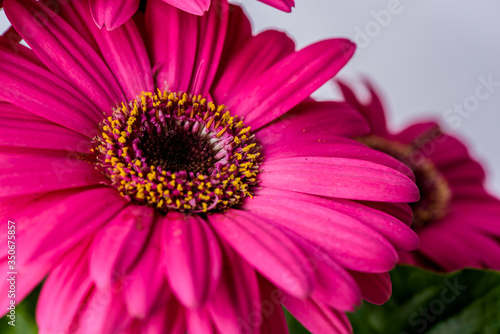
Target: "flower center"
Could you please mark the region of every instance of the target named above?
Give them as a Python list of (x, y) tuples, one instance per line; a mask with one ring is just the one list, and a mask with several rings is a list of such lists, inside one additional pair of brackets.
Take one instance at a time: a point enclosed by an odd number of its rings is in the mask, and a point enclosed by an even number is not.
[(254, 135), (250, 133), (250, 127), (245, 127), (242, 120), (232, 116), (223, 105), (218, 106), (199, 96), (190, 96), (183, 92), (175, 93), (159, 90), (156, 94), (144, 91), (137, 99), (114, 109), (112, 116), (104, 120), (101, 125), (102, 134), (95, 138), (93, 151), (97, 156), (96, 162), (121, 194), (128, 199), (143, 204), (153, 206), (163, 212), (174, 210), (189, 212), (223, 211), (234, 205), (239, 204), (246, 196), (252, 196), (251, 187), (257, 184), (260, 160), (260, 149)]
[(451, 192), (447, 181), (434, 165), (432, 161), (428, 158), (420, 151), (419, 146), (414, 143), (407, 145), (385, 139), (375, 135), (357, 139), (361, 142), (372, 148), (390, 155), (404, 163), (413, 170), (416, 180), (416, 184), (419, 188), (421, 197), (419, 201), (414, 203), (410, 203), (413, 213), (413, 218), (412, 229), (418, 229), (424, 227), (433, 221), (442, 218), (446, 215), (451, 196)]

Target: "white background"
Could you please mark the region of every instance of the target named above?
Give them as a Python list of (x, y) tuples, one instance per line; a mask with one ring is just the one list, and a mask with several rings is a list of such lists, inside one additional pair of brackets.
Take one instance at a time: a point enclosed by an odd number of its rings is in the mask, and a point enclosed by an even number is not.
[[(479, 83), (478, 78), (492, 76), (494, 81), (500, 82), (500, 3), (496, 0), (442, 0), (438, 1), (424, 0), (399, 0), (398, 14), (383, 17), (380, 24), (376, 19), (377, 13), (388, 8), (394, 0), (296, 0), (296, 7), (291, 14), (286, 14), (253, 0), (233, 0), (245, 8), (253, 23), (255, 33), (272, 27), (284, 31), (295, 39), (298, 49), (319, 40), (332, 37), (345, 37), (357, 40), (361, 47), (354, 58), (341, 73), (341, 77), (355, 79), (363, 75), (375, 81), (383, 92), (390, 118), (389, 123), (394, 130), (398, 130), (416, 120), (437, 119), (447, 128), (466, 140), (472, 150), (473, 156), (483, 163), (488, 173), (488, 189), (500, 196), (500, 86), (466, 117), (462, 117), (460, 126), (456, 127), (444, 119), (444, 113), (455, 105), (471, 100)], [(333, 85), (327, 84), (314, 95), (323, 100), (340, 96)], [(3, 14), (0, 18), (1, 30), (8, 26)], [(368, 35), (364, 40), (359, 38), (359, 30)]]

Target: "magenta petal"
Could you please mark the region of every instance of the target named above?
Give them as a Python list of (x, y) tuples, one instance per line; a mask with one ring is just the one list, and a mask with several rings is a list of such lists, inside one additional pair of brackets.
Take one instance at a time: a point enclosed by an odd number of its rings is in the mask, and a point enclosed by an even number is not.
[[(142, 329), (143, 333), (152, 334), (160, 333), (181, 334), (186, 334), (186, 318), (184, 309), (174, 297), (170, 298), (166, 307), (158, 312), (149, 317), (145, 320), (141, 320), (140, 326)], [(130, 334), (135, 334), (138, 332), (131, 330)]]
[(372, 274), (368, 273), (363, 273), (352, 271), (350, 273), (355, 280), (357, 284), (360, 288), (363, 299), (371, 303), (375, 304), (380, 305), (384, 303), (390, 298), (392, 291), (392, 285), (389, 273)]
[[(131, 20), (112, 31), (106, 31), (102, 30), (95, 34), (96, 39), (104, 59), (120, 85), (128, 101), (135, 99), (142, 91), (149, 92), (154, 91), (154, 87), (153, 76), (149, 59), (143, 40), (136, 26)], [(121, 7), (115, 4), (110, 7)]]
[(410, 168), (398, 160), (384, 153), (372, 149), (354, 140), (348, 138), (329, 136), (324, 139), (318, 139), (302, 136), (287, 139), (266, 147), (265, 152), (266, 159), (270, 160), (282, 158), (303, 157), (337, 157), (369, 161), (383, 165), (399, 171), (411, 179), (415, 179), (414, 174)]
[(315, 268), (316, 284), (312, 298), (320, 301), (340, 311), (353, 311), (355, 306), (361, 304), (361, 296), (360, 291), (356, 283), (349, 273), (333, 258), (320, 248), (304, 240), (300, 240), (301, 245), (307, 253), (309, 257), (308, 268)]
[(171, 296), (166, 279), (158, 269), (158, 264), (162, 261), (161, 240), (161, 227), (157, 223), (152, 233), (153, 234), (147, 244), (145, 249), (129, 274), (124, 276), (120, 283), (123, 288), (123, 297), (127, 308), (128, 314), (137, 318), (143, 319), (159, 310), (163, 309), (165, 304)]
[(163, 261), (166, 273), (173, 292), (182, 303), (189, 308), (196, 308), (204, 304), (216, 287), (220, 277), (222, 264), (220, 247), (211, 229), (205, 221), (198, 216), (190, 216), (171, 211), (163, 222), (163, 244), (164, 248)]
[(193, 310), (189, 310), (187, 318), (188, 323), (187, 327), (188, 331), (187, 332), (191, 334), (217, 334), (218, 332), (215, 327), (209, 313), (204, 309), (197, 309)]
[(371, 130), (371, 134), (378, 135), (384, 137), (388, 135), (386, 124), (386, 119), (384, 108), (380, 99), (371, 84), (367, 81), (366, 85), (370, 92), (371, 98), (371, 102), (367, 105), (363, 105), (357, 98), (353, 91), (347, 85), (340, 81), (338, 83), (340, 87), (344, 97), (345, 101), (353, 106), (360, 112), (361, 112), (368, 122), (370, 126)]
[(375, 231), (352, 217), (325, 207), (291, 198), (283, 198), (271, 196), (261, 196), (257, 194), (253, 199), (245, 202), (244, 209), (263, 217), (268, 221), (272, 221), (291, 236), (295, 235), (298, 241), (305, 239), (323, 249), (344, 267), (355, 270), (370, 272), (384, 272), (392, 269), (397, 261), (397, 255), (392, 245)]
[(367, 123), (360, 113), (350, 106), (344, 103), (332, 102), (327, 102), (307, 101), (299, 104), (291, 110), (271, 123), (262, 128), (257, 132), (260, 139), (265, 146), (277, 144), (278, 146), (290, 140), (296, 141), (309, 140), (318, 142), (339, 136), (346, 137), (353, 137), (365, 135), (369, 133), (369, 128)]
[(88, 272), (88, 242), (80, 245), (69, 253), (61, 262), (50, 274), (44, 283), (37, 304), (37, 313), (36, 311), (37, 324), (42, 333), (62, 333), (68, 332), (76, 315), (79, 311), (83, 302), (91, 291), (93, 285)]
[(261, 2), (269, 5), (285, 12), (291, 12), (292, 7), (296, 6), (295, 5), (294, 0), (258, 0)]
[(259, 284), (259, 288), (262, 302), (261, 303), (261, 307), (262, 325), (260, 329), (260, 334), (289, 334), (287, 324), (281, 304), (283, 296), (283, 293), (273, 286), (265, 279), (259, 276), (258, 278)]
[[(347, 200), (340, 199), (332, 200), (325, 198), (275, 189), (269, 188), (265, 188), (258, 191), (255, 195), (262, 196), (266, 196), (272, 198), (278, 197), (282, 199), (300, 200), (306, 202), (317, 204), (330, 209), (349, 216), (353, 219), (357, 220), (376, 231), (390, 242), (396, 249), (409, 250), (415, 250), (418, 246), (418, 237), (414, 231), (408, 226), (410, 224), (407, 221), (403, 222), (384, 211), (380, 211), (359, 203)], [(411, 214), (408, 219), (411, 223)]]
[(302, 300), (297, 299), (291, 296), (285, 296), (283, 302), (285, 308), (306, 328), (313, 333), (323, 333), (348, 334), (352, 333), (351, 326), (347, 317), (344, 313), (330, 309), (325, 305), (312, 299)]
[(79, 154), (70, 152), (46, 151), (30, 149), (15, 149), (18, 153), (9, 152), (11, 148), (0, 148), (0, 197), (39, 194), (50, 191), (95, 185), (103, 182), (103, 175), (87, 162), (80, 158)]
[[(28, 44), (49, 69), (68, 83), (78, 87), (80, 91), (101, 110), (106, 111), (113, 107), (124, 99), (121, 89), (114, 77), (97, 53), (70, 25), (40, 2), (34, 1), (26, 1), (20, 2), (13, 0), (6, 0), (5, 5), (5, 11), (12, 25), (16, 27)], [(41, 16), (41, 12), (46, 14), (47, 19), (42, 30), (39, 26), (39, 21), (31, 18)]]
[(113, 282), (122, 278), (137, 260), (143, 250), (146, 241), (151, 232), (154, 213), (154, 209), (149, 207), (134, 205), (130, 205), (126, 207), (103, 228), (99, 232), (94, 239), (92, 247), (89, 266), (91, 275), (99, 288), (109, 288)]
[(309, 260), (303, 253), (290, 239), (274, 226), (250, 213), (237, 210), (232, 210), (223, 214), (210, 216), (210, 220), (213, 227), (238, 253), (274, 284), (288, 293), (299, 298), (306, 298), (312, 291), (314, 282), (303, 266)]
[(344, 39), (335, 39), (319, 42), (292, 54), (278, 62), (262, 74), (253, 82), (266, 82), (266, 85), (256, 84), (248, 86), (223, 103), (237, 114), (245, 117), (245, 124), (255, 129), (259, 128), (282, 115), (309, 96), (313, 92), (328, 80), (332, 78), (347, 62), (354, 52), (354, 44)]
[[(224, 44), (221, 41), (225, 40), (229, 19), (229, 6), (226, 0), (215, 0), (212, 8), (207, 14), (202, 16), (199, 20), (198, 35), (198, 42), (195, 65), (190, 86), (189, 91), (194, 94), (208, 95), (211, 86), (215, 76), (220, 60)], [(190, 35), (184, 38), (191, 38)]]
[(299, 158), (284, 158), (263, 162), (262, 171), (259, 175), (262, 186), (312, 194), (316, 195), (359, 200), (398, 202), (413, 202), (419, 200), (419, 192), (415, 183), (406, 176), (388, 167), (370, 162), (354, 159), (319, 157), (303, 157)]
[(90, 153), (91, 144), (89, 138), (42, 118), (25, 111), (11, 104), (4, 103), (0, 103), (0, 146), (20, 147), (55, 150), (72, 151), (86, 153)]
[(258, 332), (258, 327), (247, 325), (252, 313), (260, 311), (260, 298), (256, 274), (252, 268), (228, 247), (224, 247), (224, 267), (219, 286), (209, 303), (207, 303), (207, 307), (218, 330), (218, 333), (239, 333), (243, 325), (247, 328), (246, 333), (253, 334)]
[(33, 234), (31, 242), (24, 245), (23, 254), (31, 261), (53, 257), (71, 248), (82, 239), (95, 231), (104, 224), (126, 205), (126, 200), (120, 197), (114, 188), (97, 188), (72, 194), (61, 192), (56, 195), (49, 194), (32, 203), (23, 210), (15, 214), (13, 218), (26, 223), (31, 222), (38, 225), (29, 233)]
[[(221, 69), (221, 77), (214, 85), (214, 90), (213, 97), (218, 101), (225, 101), (231, 96), (244, 88), (248, 85), (254, 83), (263, 72), (280, 60), (294, 52), (294, 43), (286, 34), (273, 30), (269, 30), (261, 33), (254, 37), (249, 39), (241, 49), (228, 60), (228, 64)], [(234, 53), (233, 49), (224, 51)]]
[(90, 0), (89, 3), (92, 16), (96, 24), (99, 28), (103, 28), (105, 26), (107, 30), (113, 30), (123, 24), (132, 17), (139, 7), (140, 0), (121, 0), (119, 4), (114, 0)]
[(102, 114), (88, 100), (72, 87), (55, 76), (38, 63), (25, 57), (21, 57), (10, 49), (0, 46), (0, 52), (2, 60), (0, 64), (0, 78), (2, 82), (10, 82), (0, 90), (0, 99), (13, 105), (87, 136), (92, 137), (96, 135), (97, 125), (102, 119)]
[(152, 61), (152, 65), (156, 71), (155, 75), (156, 85), (161, 89), (168, 89), (172, 91), (187, 91), (191, 81), (192, 73), (197, 69), (194, 69), (195, 59), (197, 50), (198, 32), (198, 18), (183, 11), (178, 10), (174, 7), (170, 6), (159, 0), (148, 0), (146, 8), (146, 24), (147, 32), (152, 42), (147, 44), (151, 48), (150, 52)]
[[(203, 15), (208, 10), (210, 6), (211, 0), (162, 0), (165, 2), (191, 14), (199, 15)], [(218, 2), (214, 1), (217, 6)]]

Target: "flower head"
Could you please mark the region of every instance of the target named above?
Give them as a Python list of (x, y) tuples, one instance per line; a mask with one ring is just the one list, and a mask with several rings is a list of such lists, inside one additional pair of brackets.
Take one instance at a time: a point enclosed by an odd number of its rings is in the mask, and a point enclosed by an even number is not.
[[(271, 30), (252, 37), (248, 21), (240, 9), (221, 1), (218, 12), (210, 11), (204, 17), (193, 16), (157, 0), (148, 0), (145, 20), (128, 21), (111, 32), (94, 26), (86, 1), (73, 1), (54, 11), (42, 2), (5, 0), (5, 13), (31, 49), (18, 45), (15, 51), (0, 38), (0, 77), (5, 84), (0, 93), (0, 152), (2, 159), (0, 183), (0, 203), (4, 214), (18, 225), (19, 255), (17, 297), (21, 299), (46, 277), (37, 306), (37, 319), (41, 332), (56, 333), (186, 333), (286, 333), (281, 303), (312, 331), (327, 333), (351, 331), (345, 313), (364, 299), (378, 303), (386, 301), (391, 290), (388, 272), (398, 260), (396, 250), (413, 250), (419, 241), (406, 222), (356, 201), (405, 202), (418, 200), (418, 193), (409, 169), (395, 159), (348, 138), (365, 135), (369, 128), (361, 115), (345, 103), (312, 101), (308, 96), (340, 70), (354, 52), (353, 43), (340, 39), (322, 41), (296, 52), (288, 36)], [(43, 29), (35, 19), (43, 17)]]
[(358, 139), (369, 146), (391, 155), (404, 163), (413, 170), (421, 195), (420, 200), (411, 204), (413, 215), (412, 228), (418, 233), (420, 240), (420, 247), (412, 252), (400, 252), (401, 262), (408, 263), (440, 271), (452, 271), (468, 267), (500, 269), (500, 263), (498, 255), (500, 251), (500, 201), (488, 194), (484, 187), (485, 174), (480, 164), (471, 158), (464, 144), (454, 137), (444, 133), (436, 122), (417, 123), (396, 134), (390, 133), (385, 125), (385, 112), (380, 99), (370, 84), (367, 84), (371, 94), (371, 102), (365, 105), (360, 102), (349, 87), (344, 84), (340, 84), (346, 100), (364, 114), (371, 126), (371, 134)]

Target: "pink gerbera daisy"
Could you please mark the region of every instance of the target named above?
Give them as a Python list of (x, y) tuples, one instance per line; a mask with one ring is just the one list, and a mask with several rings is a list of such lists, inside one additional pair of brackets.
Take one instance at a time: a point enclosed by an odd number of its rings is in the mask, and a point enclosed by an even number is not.
[[(107, 30), (112, 30), (119, 26), (131, 18), (138, 9), (141, 1), (139, 0), (89, 0), (89, 3), (92, 16), (96, 24), (101, 28), (105, 26)], [(209, 0), (163, 0), (165, 3), (169, 4), (189, 13), (197, 15), (204, 15), (204, 13), (208, 11), (211, 5), (217, 6), (217, 2)], [(290, 12), (293, 6), (294, 8), (294, 0), (257, 0), (283, 11)], [(214, 8), (215, 11), (220, 9)]]
[[(18, 302), (46, 277), (37, 306), (37, 320), (41, 333), (262, 333), (285, 333), (286, 329), (281, 303), (314, 333), (350, 332), (350, 326), (345, 314), (363, 299), (382, 304), (392, 290), (387, 272), (398, 262), (397, 251), (417, 248), (417, 237), (404, 221), (355, 201), (389, 202), (404, 211), (404, 203), (418, 200), (418, 191), (411, 177), (411, 171), (397, 160), (348, 138), (367, 134), (369, 127), (361, 115), (345, 103), (315, 102), (307, 97), (340, 70), (354, 52), (354, 44), (342, 39), (326, 40), (297, 51), (287, 35), (271, 30), (252, 37), (249, 23), (239, 7), (231, 7), (223, 0), (203, 17), (193, 16), (157, 0), (148, 0), (145, 16), (129, 21), (112, 31), (98, 29), (92, 21), (87, 1), (72, 1), (55, 9), (41, 2), (5, 0), (5, 13), (31, 49), (16, 44), (16, 51), (5, 38), (0, 38), (0, 76), (4, 86), (0, 93), (0, 194), (2, 214), (16, 224), (18, 282), (15, 290)], [(6, 280), (2, 280), (1, 301), (8, 304)]]
[(389, 154), (404, 162), (414, 171), (421, 195), (421, 199), (412, 205), (413, 213), (413, 228), (420, 237), (420, 247), (412, 252), (400, 252), (401, 262), (441, 271), (452, 271), (468, 267), (493, 269), (500, 270), (500, 201), (487, 193), (484, 187), (485, 174), (480, 164), (471, 158), (464, 144), (452, 136), (444, 134), (436, 122), (417, 123), (396, 134), (391, 133), (387, 130), (383, 105), (370, 84), (367, 85), (371, 94), (371, 102), (365, 106), (359, 101), (348, 86), (341, 84), (345, 99), (365, 116), (371, 127), (371, 135), (360, 140), (368, 145)]

